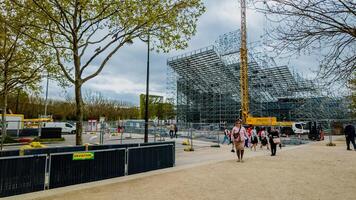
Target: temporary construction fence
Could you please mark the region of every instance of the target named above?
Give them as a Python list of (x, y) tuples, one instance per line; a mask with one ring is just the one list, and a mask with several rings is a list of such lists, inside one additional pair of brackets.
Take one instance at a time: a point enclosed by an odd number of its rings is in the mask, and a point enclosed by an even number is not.
[(74, 146), (72, 147), (57, 147), (39, 148), (30, 149), (18, 150), (10, 150), (0, 151), (0, 157), (15, 156), (34, 155), (44, 154), (48, 156), (53, 153), (72, 152), (81, 151), (85, 151), (85, 146)]
[[(4, 197), (14, 195), (54, 188), (66, 186), (75, 184), (84, 183), (117, 177), (169, 167), (173, 167), (175, 163), (175, 142), (161, 142), (157, 143), (110, 145), (102, 145), (92, 146), (102, 150), (75, 151), (73, 152), (51, 153), (56, 150), (46, 148), (41, 151), (31, 152), (32, 153), (45, 153), (45, 154), (26, 156), (20, 156), (4, 157), (0, 158), (0, 197)], [(60, 149), (61, 152), (66, 149)]]
[[(143, 120), (124, 120), (122, 121), (110, 121), (98, 122), (93, 129), (92, 124), (88, 122), (84, 122), (83, 125), (83, 129), (87, 132), (99, 132), (103, 130), (104, 129), (106, 133), (110, 132), (111, 133), (120, 132), (120, 128), (124, 128), (125, 132), (131, 133), (135, 133), (140, 134), (144, 133), (145, 127), (145, 121)], [(148, 130), (150, 134), (156, 133), (160, 130), (157, 129), (169, 127), (166, 125), (168, 124), (162, 124), (157, 122), (149, 121), (148, 124)]]
[[(103, 138), (108, 135), (115, 136), (119, 135), (121, 138), (120, 140), (140, 139), (144, 139), (145, 127), (145, 122), (142, 120), (126, 120), (121, 122), (115, 121), (108, 121), (99, 123), (93, 128), (91, 123), (84, 123), (83, 127), (86, 133), (95, 134), (99, 133), (100, 143), (104, 140)], [(164, 141), (164, 137), (168, 136), (169, 129), (167, 128), (170, 126), (157, 123), (150, 121), (148, 124), (148, 137), (156, 141)]]
[(48, 157), (50, 154), (59, 153), (73, 152), (82, 151), (87, 151), (85, 150), (92, 151), (97, 150), (112, 149), (116, 149), (133, 147), (146, 146), (165, 144), (173, 144), (174, 146), (174, 142), (155, 142), (151, 143), (133, 143), (117, 144), (95, 145), (90, 145), (86, 147), (84, 146), (79, 146), (57, 147), (35, 148), (34, 149), (14, 150), (6, 150), (0, 151), (0, 157), (18, 156), (29, 155), (33, 155), (46, 154)]
[(77, 153), (79, 155), (90, 156), (86, 158), (85, 157), (81, 158), (80, 156), (79, 160), (75, 160), (76, 153), (60, 153), (50, 155), (49, 184), (49, 188), (54, 188), (83, 183), (118, 177), (125, 175), (125, 155), (126, 149), (111, 149), (107, 150), (102, 150), (92, 151), (84, 153)]
[(189, 136), (189, 131), (192, 131), (194, 139), (199, 139), (211, 142), (217, 142), (220, 138), (220, 136), (223, 130), (221, 125), (220, 124), (210, 123), (182, 123), (177, 126), (180, 127), (180, 133), (178, 133), (182, 136)]
[(0, 157), (5, 157), (18, 156), (20, 155), (20, 151), (18, 150), (4, 150), (0, 151)]
[(163, 144), (155, 146), (147, 146), (128, 148), (128, 175), (149, 171), (157, 169), (172, 167), (174, 162), (174, 149), (171, 145)]
[(178, 136), (183, 138), (187, 138), (189, 144), (193, 149), (193, 146), (198, 147), (205, 147), (217, 145), (220, 143), (223, 138), (223, 125), (218, 124), (214, 123), (180, 123), (176, 126), (178, 126)]
[(38, 155), (34, 156), (8, 157), (0, 158), (0, 197), (8, 196), (37, 191), (44, 190), (45, 186), (45, 175), (46, 171), (47, 161), (46, 155)]

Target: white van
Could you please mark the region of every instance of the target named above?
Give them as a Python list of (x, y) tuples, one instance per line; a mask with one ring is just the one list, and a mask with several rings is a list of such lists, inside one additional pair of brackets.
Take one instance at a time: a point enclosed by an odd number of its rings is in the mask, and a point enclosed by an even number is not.
[(292, 125), (293, 132), (296, 134), (308, 134), (309, 132), (309, 128), (307, 127), (307, 123), (303, 122), (294, 122)]
[(43, 127), (50, 128), (62, 128), (62, 133), (75, 134), (76, 130), (76, 127), (73, 125), (69, 123), (65, 122), (46, 122)]

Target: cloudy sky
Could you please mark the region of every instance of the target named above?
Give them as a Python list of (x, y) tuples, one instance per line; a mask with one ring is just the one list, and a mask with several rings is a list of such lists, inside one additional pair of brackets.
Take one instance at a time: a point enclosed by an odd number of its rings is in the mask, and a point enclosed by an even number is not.
[[(150, 94), (165, 95), (166, 93), (167, 58), (187, 52), (213, 44), (219, 35), (239, 29), (240, 25), (240, 9), (238, 0), (204, 0), (206, 11), (199, 20), (196, 34), (189, 43), (189, 48), (179, 51), (173, 51), (167, 54), (152, 52), (150, 66)], [(118, 51), (108, 64), (101, 74), (85, 83), (83, 90), (99, 92), (108, 98), (116, 100), (126, 101), (138, 105), (139, 103), (139, 94), (145, 93), (146, 71), (146, 44), (137, 40), (133, 45), (127, 46)], [(316, 69), (317, 64), (317, 60), (315, 56), (304, 56), (300, 58), (281, 59), (277, 60), (277, 65), (287, 65), (301, 72), (304, 76), (311, 77), (312, 71)], [(265, 23), (263, 15), (251, 9), (247, 9), (247, 20), (248, 42), (258, 41), (263, 33)], [(62, 98), (66, 96), (73, 96), (74, 92), (73, 88), (62, 89), (53, 82), (50, 81), (49, 98), (55, 99)]]

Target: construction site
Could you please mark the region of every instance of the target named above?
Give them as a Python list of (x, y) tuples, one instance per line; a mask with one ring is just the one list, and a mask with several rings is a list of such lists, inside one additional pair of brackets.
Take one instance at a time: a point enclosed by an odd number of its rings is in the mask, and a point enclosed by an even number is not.
[[(348, 107), (350, 103), (345, 96), (338, 95), (329, 88), (322, 86), (321, 82), (304, 78), (296, 71), (285, 65), (281, 66), (263, 52), (262, 44), (257, 42), (247, 44), (248, 54), (241, 55), (241, 44), (246, 42), (246, 38), (241, 38), (241, 31), (237, 30), (219, 36), (213, 45), (167, 59), (168, 71), (167, 94), (177, 106), (177, 120), (181, 122), (204, 123), (232, 123), (243, 114), (266, 119), (265, 117), (274, 117), (279, 121), (311, 121), (342, 120), (351, 118)], [(242, 69), (241, 61), (243, 56), (247, 57), (246, 68)], [(244, 101), (248, 103), (246, 108), (241, 107)], [(244, 86), (242, 81), (249, 83)], [(249, 92), (244, 94), (243, 90)]]

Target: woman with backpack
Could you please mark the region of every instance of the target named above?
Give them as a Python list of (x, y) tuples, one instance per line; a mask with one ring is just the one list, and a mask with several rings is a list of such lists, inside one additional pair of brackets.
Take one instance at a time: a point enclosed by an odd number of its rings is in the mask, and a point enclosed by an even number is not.
[(243, 162), (244, 148), (245, 139), (247, 134), (246, 129), (242, 126), (241, 122), (242, 123), (240, 119), (235, 122), (235, 126), (233, 128), (231, 132), (233, 140), (235, 145), (236, 153), (238, 158), (237, 162)]

